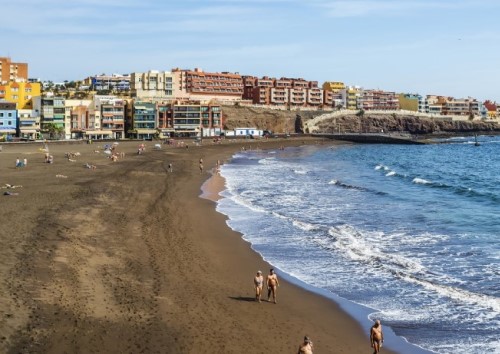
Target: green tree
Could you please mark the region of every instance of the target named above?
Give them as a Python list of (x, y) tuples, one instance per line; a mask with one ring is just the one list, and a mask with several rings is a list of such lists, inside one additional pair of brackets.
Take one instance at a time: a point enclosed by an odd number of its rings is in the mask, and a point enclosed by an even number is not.
[(49, 139), (53, 139), (55, 137), (60, 139), (62, 134), (64, 133), (64, 128), (53, 123), (46, 123), (48, 124), (44, 124), (44, 131), (48, 133), (49, 135)]
[(362, 109), (360, 109), (356, 114), (357, 117), (363, 118), (365, 113), (366, 112)]

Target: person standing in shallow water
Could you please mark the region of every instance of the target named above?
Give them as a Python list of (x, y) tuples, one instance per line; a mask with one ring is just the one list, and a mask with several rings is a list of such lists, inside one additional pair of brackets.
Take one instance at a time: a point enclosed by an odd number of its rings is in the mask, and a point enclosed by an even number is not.
[(371, 327), (370, 332), (370, 337), (371, 347), (375, 349), (374, 350), (373, 354), (377, 354), (379, 353), (382, 346), (383, 340), (384, 342), (382, 328), (380, 320), (376, 320), (374, 325)]
[(276, 304), (277, 302), (276, 297), (277, 287), (279, 286), (279, 282), (276, 274), (275, 273), (273, 268), (271, 268), (270, 271), (269, 275), (267, 277), (268, 298), (268, 302), (270, 301), (270, 297), (272, 293), (274, 303)]
[(259, 270), (254, 278), (255, 292), (255, 300), (259, 302), (261, 302), (261, 298), (263, 287), (263, 283), (264, 279), (262, 275), (262, 272)]

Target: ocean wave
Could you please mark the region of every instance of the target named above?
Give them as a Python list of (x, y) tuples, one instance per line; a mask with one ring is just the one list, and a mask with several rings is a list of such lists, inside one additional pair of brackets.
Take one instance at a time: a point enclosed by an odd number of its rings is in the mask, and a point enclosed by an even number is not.
[(238, 204), (255, 212), (263, 213), (267, 213), (266, 209), (255, 205), (246, 199), (239, 195), (236, 195), (231, 193), (228, 197), (237, 204)]
[(380, 170), (389, 171), (390, 169), (389, 167), (382, 164), (378, 164), (375, 168), (375, 170)]
[(308, 171), (300, 170), (293, 170), (293, 171), (295, 174), (304, 175), (308, 173)]
[(267, 165), (271, 164), (275, 164), (276, 162), (276, 158), (274, 157), (269, 157), (261, 159), (257, 162), (260, 164)]
[(459, 303), (463, 303), (485, 309), (493, 310), (487, 317), (492, 319), (500, 315), (500, 299), (495, 297), (476, 293), (466, 290), (443, 284), (438, 284), (429, 280), (418, 277), (408, 273), (396, 272), (395, 275), (408, 282), (419, 285), (440, 295), (451, 299)]
[(365, 188), (364, 187), (347, 184), (335, 179), (334, 179), (329, 182), (327, 184), (334, 185), (344, 188), (349, 189), (359, 190), (361, 191), (365, 191), (369, 190)]
[(396, 172), (394, 171), (390, 171), (392, 172), (389, 172), (385, 175), (388, 177), (397, 175), (396, 174)]
[(304, 222), (297, 220), (293, 220), (293, 225), (305, 231), (312, 231), (321, 229), (321, 225), (309, 224), (311, 223)]
[(419, 184), (432, 184), (433, 182), (427, 180), (422, 178), (415, 177), (412, 181), (412, 183)]

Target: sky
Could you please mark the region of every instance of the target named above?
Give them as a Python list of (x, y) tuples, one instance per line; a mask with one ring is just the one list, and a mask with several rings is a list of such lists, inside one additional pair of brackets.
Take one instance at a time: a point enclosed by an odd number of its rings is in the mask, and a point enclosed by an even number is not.
[(128, 73), (155, 70), (169, 71), (173, 68), (191, 69), (200, 68), (208, 72), (237, 72), (243, 75), (301, 78), (320, 82), (338, 81), (371, 89), (413, 93), (500, 100), (500, 0), (178, 0), (0, 0), (0, 56), (8, 56), (15, 62), (28, 62), (30, 77), (57, 82), (77, 80), (96, 74)]

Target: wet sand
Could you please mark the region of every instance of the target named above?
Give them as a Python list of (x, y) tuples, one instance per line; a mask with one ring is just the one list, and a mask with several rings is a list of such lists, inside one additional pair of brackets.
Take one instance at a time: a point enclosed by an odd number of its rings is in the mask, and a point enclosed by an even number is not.
[[(205, 141), (203, 146), (175, 147), (163, 145), (160, 151), (153, 150), (154, 143), (148, 141), (144, 154), (136, 155), (138, 142), (120, 142), (116, 151), (125, 153), (125, 157), (113, 163), (102, 151), (102, 144), (49, 144), (50, 153), (54, 156), (54, 164), (45, 163), (41, 144), (5, 145), (0, 153), (0, 186), (16, 185), (21, 187), (1, 189), (0, 237), (2, 244), (0, 251), (0, 353), (295, 353), (304, 335), (309, 335), (315, 343), (315, 353), (372, 353), (367, 334), (333, 302), (282, 280), (278, 295), (278, 304), (254, 301), (253, 277), (258, 268), (266, 273), (269, 267), (238, 234), (227, 227), (224, 216), (216, 212), (214, 200), (224, 181), (219, 177), (210, 179), (204, 186), (207, 200), (200, 198), (200, 187), (210, 177), (217, 160), (224, 162), (243, 146), (250, 148), (269, 148), (320, 142), (310, 139), (286, 139), (264, 142), (252, 141), (215, 145)], [(29, 160), (25, 168), (14, 168), (16, 157)], [(65, 152), (79, 152), (73, 162), (64, 158)], [(97, 165), (95, 170), (84, 168), (85, 163)], [(204, 161), (204, 172), (199, 171), (199, 158)], [(166, 170), (170, 162), (174, 172)], [(15, 195), (3, 195), (7, 190)]]

